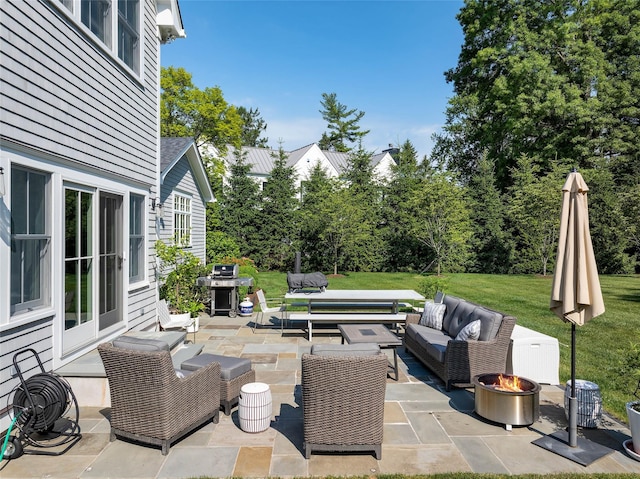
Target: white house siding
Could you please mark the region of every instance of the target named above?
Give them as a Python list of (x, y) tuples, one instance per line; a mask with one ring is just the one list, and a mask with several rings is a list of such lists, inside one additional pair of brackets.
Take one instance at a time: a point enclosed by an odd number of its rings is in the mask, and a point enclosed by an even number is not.
[[(57, 368), (94, 348), (103, 336), (63, 357), (62, 338), (64, 303), (64, 185), (70, 183), (123, 196), (123, 230), (121, 239), (125, 255), (128, 250), (129, 196), (132, 192), (144, 196), (147, 245), (146, 279), (134, 285), (128, 283), (126, 258), (123, 267), (123, 322), (119, 331), (109, 331), (111, 337), (128, 329), (146, 329), (154, 326), (156, 319), (155, 301), (156, 295), (152, 242), (155, 237), (155, 218), (149, 210), (150, 198), (157, 196), (158, 160), (158, 136), (159, 44), (156, 34), (156, 8), (154, 0), (141, 0), (143, 55), (140, 64), (140, 77), (132, 73), (64, 13), (64, 7), (56, 1), (36, 0), (1, 0), (0, 5), (0, 50), (2, 54), (0, 73), (0, 167), (4, 168), (7, 193), (0, 202), (0, 431), (9, 424), (6, 413), (7, 396), (20, 381), (11, 371), (13, 354), (26, 348), (33, 348), (43, 361), (46, 371)], [(9, 280), (10, 196), (10, 173), (12, 164), (34, 168), (49, 174), (51, 195), (47, 213), (51, 222), (51, 307), (10, 318)]]
[(186, 154), (168, 171), (162, 184), (162, 195), (161, 200), (163, 205), (161, 218), (159, 222), (159, 238), (168, 242), (172, 240), (174, 233), (174, 194), (181, 194), (191, 199), (191, 225), (192, 231), (190, 236), (192, 244), (189, 251), (199, 258), (203, 263), (207, 260), (205, 255), (206, 247), (206, 204), (198, 188)]

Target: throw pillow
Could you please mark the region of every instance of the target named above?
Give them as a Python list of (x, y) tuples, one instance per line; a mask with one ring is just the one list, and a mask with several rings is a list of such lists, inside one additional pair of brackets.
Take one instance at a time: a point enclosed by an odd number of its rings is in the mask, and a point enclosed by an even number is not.
[(442, 330), (443, 320), (446, 309), (446, 305), (441, 303), (426, 302), (425, 304), (423, 313), (419, 322), (419, 324), (438, 330)]
[(481, 327), (481, 320), (475, 320), (466, 325), (458, 334), (455, 339), (456, 340), (466, 341), (467, 340), (476, 340), (479, 338)]

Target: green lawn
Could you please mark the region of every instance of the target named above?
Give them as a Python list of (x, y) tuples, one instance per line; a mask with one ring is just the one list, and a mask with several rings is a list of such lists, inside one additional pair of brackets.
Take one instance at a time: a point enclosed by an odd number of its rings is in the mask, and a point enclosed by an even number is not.
[[(594, 382), (600, 386), (606, 411), (619, 419), (626, 421), (625, 403), (631, 399), (639, 377), (621, 377), (618, 370), (625, 353), (632, 343), (640, 344), (640, 275), (622, 275), (618, 276), (600, 276), (606, 312), (583, 326), (577, 327), (576, 342), (576, 377)], [(446, 292), (516, 316), (518, 324), (557, 338), (560, 344), (560, 379), (563, 383), (570, 378), (570, 352), (571, 326), (557, 318), (549, 309), (549, 303), (552, 278), (526, 275), (445, 274)], [(350, 273), (340, 277), (329, 277), (329, 289), (414, 289), (419, 291), (423, 276), (409, 273)], [(282, 296), (287, 290), (286, 273), (263, 272), (256, 279), (256, 285), (266, 291), (268, 297)]]

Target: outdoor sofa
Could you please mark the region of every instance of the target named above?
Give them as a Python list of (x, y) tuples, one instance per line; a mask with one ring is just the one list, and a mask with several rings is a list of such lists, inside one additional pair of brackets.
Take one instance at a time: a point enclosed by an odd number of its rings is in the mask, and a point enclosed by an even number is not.
[(471, 381), (474, 376), (487, 373), (505, 373), (511, 334), (516, 322), (516, 318), (457, 297), (445, 294), (442, 304), (426, 302), (422, 314), (407, 313), (404, 340), (405, 350), (412, 353), (433, 372), (445, 382), (446, 391), (452, 387), (472, 387)]

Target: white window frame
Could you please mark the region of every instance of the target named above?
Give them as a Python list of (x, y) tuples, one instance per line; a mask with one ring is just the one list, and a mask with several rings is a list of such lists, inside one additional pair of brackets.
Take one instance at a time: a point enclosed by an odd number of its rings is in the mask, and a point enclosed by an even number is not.
[(192, 196), (175, 192), (173, 200), (173, 235), (176, 244), (185, 247), (192, 247)]
[[(129, 198), (129, 232), (128, 230), (129, 244), (128, 255), (129, 267), (128, 276), (130, 286), (147, 281), (146, 274), (146, 248), (147, 224), (146, 207), (148, 200), (146, 196), (134, 193), (130, 193)], [(138, 257), (134, 254), (133, 241), (139, 242)], [(135, 264), (138, 268), (138, 274), (133, 277), (131, 273), (131, 269)], [(135, 217), (139, 219), (139, 225), (134, 224)], [(136, 214), (135, 208), (139, 208), (138, 214)], [(137, 225), (141, 231), (135, 231)]]
[[(135, 24), (131, 24), (120, 12), (119, 5), (120, 0), (90, 0), (94, 2), (103, 2), (109, 5), (109, 18), (104, 40), (102, 39), (82, 22), (82, 10), (83, 0), (53, 0), (52, 4), (74, 22), (93, 42), (97, 46), (133, 75), (139, 79), (143, 76), (142, 66), (143, 50), (143, 6), (144, 0), (138, 0), (137, 7), (137, 16)], [(130, 62), (120, 57), (121, 53), (120, 44), (120, 29), (121, 25), (129, 33), (137, 34), (137, 44)]]
[[(32, 300), (13, 303), (13, 282), (10, 278), (10, 316), (14, 317), (22, 313), (50, 307), (52, 303), (51, 278), (52, 249), (51, 201), (51, 174), (45, 172), (15, 164), (11, 168), (11, 181), (13, 181), (16, 169), (32, 175), (39, 175), (45, 178), (45, 188), (43, 200), (44, 205), (41, 213), (44, 217), (44, 232), (26, 232), (16, 233), (12, 230), (10, 234), (12, 245), (14, 240), (21, 241), (45, 241), (45, 246), (40, 248), (39, 277), (39, 298)], [(26, 224), (31, 224), (31, 213), (36, 214), (27, 200), (26, 211), (27, 215)], [(12, 203), (14, 191), (24, 191), (24, 188), (15, 188), (12, 184)], [(21, 290), (25, 280), (24, 273), (20, 276)], [(15, 264), (11, 256), (10, 263), (12, 269)], [(24, 258), (21, 262), (21, 267), (24, 267)], [(12, 270), (9, 277), (13, 276)]]

